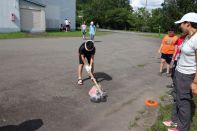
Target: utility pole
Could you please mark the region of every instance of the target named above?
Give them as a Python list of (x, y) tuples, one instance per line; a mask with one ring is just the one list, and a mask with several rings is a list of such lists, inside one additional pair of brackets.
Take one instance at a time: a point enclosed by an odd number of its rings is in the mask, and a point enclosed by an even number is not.
[(147, 8), (147, 0), (146, 0), (145, 5), (146, 10)]

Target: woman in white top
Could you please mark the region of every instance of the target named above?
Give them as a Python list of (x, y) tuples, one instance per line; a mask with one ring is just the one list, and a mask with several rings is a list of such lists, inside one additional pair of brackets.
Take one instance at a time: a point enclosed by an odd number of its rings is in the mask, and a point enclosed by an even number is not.
[(85, 21), (84, 21), (81, 26), (81, 29), (83, 40), (87, 39), (86, 38), (86, 29), (87, 27)]
[(197, 94), (197, 69), (196, 71), (197, 65), (197, 17), (197, 13), (188, 13), (183, 16), (179, 21), (175, 22), (175, 24), (179, 24), (181, 29), (184, 33), (188, 34), (182, 44), (180, 48), (180, 52), (181, 52), (177, 62), (177, 66), (176, 68), (174, 80), (175, 84), (175, 92), (173, 109), (172, 118), (171, 124), (177, 123), (177, 127), (175, 128), (168, 129), (168, 131), (189, 131), (192, 117), (192, 105), (193, 101), (192, 100), (193, 94)]

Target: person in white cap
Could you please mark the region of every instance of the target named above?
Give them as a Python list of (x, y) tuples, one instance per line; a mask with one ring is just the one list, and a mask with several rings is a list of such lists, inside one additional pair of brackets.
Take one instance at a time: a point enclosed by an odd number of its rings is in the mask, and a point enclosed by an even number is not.
[(167, 123), (169, 127), (172, 124), (177, 123), (177, 127), (168, 129), (168, 131), (189, 131), (192, 117), (192, 106), (193, 102), (192, 100), (193, 94), (197, 94), (197, 13), (195, 13), (191, 12), (184, 15), (181, 19), (181, 20), (175, 22), (175, 24), (179, 24), (180, 27), (183, 33), (187, 33), (188, 34), (183, 42), (181, 47), (180, 48), (180, 52), (181, 52), (177, 62), (177, 65), (175, 73), (174, 80), (175, 88), (174, 86), (175, 92), (174, 103), (172, 113), (172, 121), (168, 123)]
[(96, 31), (96, 26), (95, 26), (93, 21), (91, 21), (89, 29), (90, 36), (91, 40), (94, 40), (95, 35)]

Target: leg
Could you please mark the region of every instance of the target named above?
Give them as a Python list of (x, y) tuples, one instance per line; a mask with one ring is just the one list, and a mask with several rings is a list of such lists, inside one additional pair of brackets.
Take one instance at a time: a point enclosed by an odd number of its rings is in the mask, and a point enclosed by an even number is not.
[(92, 34), (90, 34), (90, 38), (92, 41)]
[(165, 59), (162, 58), (161, 60), (160, 67), (160, 73), (162, 73), (164, 64), (166, 63)]
[(84, 35), (82, 35), (83, 41), (84, 39)]
[(94, 35), (92, 34), (90, 34), (91, 40), (94, 40)]
[(83, 32), (83, 40), (87, 39), (85, 37), (85, 32)]
[(189, 131), (191, 122), (191, 100), (188, 100), (184, 99), (186, 100), (181, 100), (180, 102), (178, 116), (179, 116), (180, 124), (178, 126), (179, 131)]
[[(177, 86), (174, 82), (174, 80), (173, 81), (174, 85), (172, 93), (173, 99), (173, 103), (174, 101), (171, 114), (171, 118), (172, 122), (177, 123), (178, 123), (178, 110), (177, 99), (176, 101), (177, 97), (176, 99), (177, 93)], [(173, 79), (177, 79), (176, 78), (176, 75), (175, 73)]]
[(165, 73), (169, 74), (170, 72), (170, 64), (167, 63), (167, 72)]
[(84, 34), (84, 40), (86, 40), (86, 34)]
[(85, 37), (86, 33), (87, 32), (83, 31), (83, 40), (87, 39), (86, 38), (86, 35)]
[(170, 66), (172, 59), (173, 54), (167, 54), (166, 57), (167, 68), (167, 72), (165, 73), (169, 74), (170, 72)]
[(94, 42), (94, 35), (92, 35), (92, 39)]
[(79, 56), (79, 60), (78, 73), (78, 84), (81, 85), (83, 84), (82, 77), (82, 72), (84, 63), (83, 63), (80, 53)]
[(176, 100), (177, 98), (178, 115), (178, 127), (177, 127), (179, 131), (189, 131), (190, 126), (191, 122), (191, 110), (192, 96), (190, 88), (191, 82), (193, 81), (194, 77), (194, 75), (188, 75), (180, 73), (177, 70), (176, 73), (175, 84), (177, 88), (177, 93)]
[(171, 119), (173, 123), (177, 123), (178, 121), (178, 117), (177, 119), (178, 115), (178, 112), (177, 103), (175, 99), (174, 101), (171, 114)]
[(82, 79), (82, 76), (83, 64), (79, 64), (78, 69), (78, 79)]

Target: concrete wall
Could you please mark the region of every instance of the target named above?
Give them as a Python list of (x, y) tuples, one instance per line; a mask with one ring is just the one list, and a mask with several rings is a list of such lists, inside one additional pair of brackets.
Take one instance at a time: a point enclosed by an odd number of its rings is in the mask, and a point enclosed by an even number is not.
[(75, 30), (76, 26), (76, 0), (43, 0), (46, 5), (45, 11), (46, 13), (46, 28), (49, 29), (59, 29), (60, 25), (60, 24), (64, 23), (64, 19), (66, 18), (70, 20), (71, 22), (71, 29), (74, 30)]
[(20, 11), (21, 25), (21, 29), (22, 31), (33, 32), (44, 32), (46, 29), (45, 14), (44, 7), (39, 6), (26, 1), (20, 0)]
[[(19, 0), (0, 0), (0, 32), (15, 32), (20, 31), (20, 23), (19, 6)], [(14, 21), (11, 20), (11, 14), (14, 13), (16, 17), (16, 20)]]

